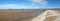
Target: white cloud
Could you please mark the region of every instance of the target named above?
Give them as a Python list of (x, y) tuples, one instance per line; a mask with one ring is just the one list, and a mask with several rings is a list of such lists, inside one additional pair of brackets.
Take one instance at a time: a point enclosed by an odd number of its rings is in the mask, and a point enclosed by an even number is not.
[(17, 6), (14, 4), (2, 4), (4, 5), (0, 5), (2, 7), (6, 7), (13, 6)]
[(7, 9), (12, 8), (18, 6), (15, 4), (1, 4), (0, 7), (0, 9)]
[(22, 5), (10, 4), (2, 4), (1, 6), (0, 4), (0, 9), (10, 9), (8, 8), (13, 9), (39, 9), (39, 7), (34, 7)]
[(31, 2), (36, 3), (38, 3), (42, 5), (47, 5), (48, 2), (45, 0), (31, 0)]

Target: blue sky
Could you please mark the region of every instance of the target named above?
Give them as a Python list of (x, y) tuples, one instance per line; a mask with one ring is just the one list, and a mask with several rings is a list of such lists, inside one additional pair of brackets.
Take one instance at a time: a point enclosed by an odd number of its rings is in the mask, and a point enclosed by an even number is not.
[(46, 8), (60, 8), (60, 0), (0, 0), (0, 9), (10, 9), (8, 8), (15, 9), (35, 9)]

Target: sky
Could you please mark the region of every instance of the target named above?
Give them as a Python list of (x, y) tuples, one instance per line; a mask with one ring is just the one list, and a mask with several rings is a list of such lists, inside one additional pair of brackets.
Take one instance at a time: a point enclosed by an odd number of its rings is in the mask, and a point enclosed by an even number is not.
[(60, 0), (0, 0), (0, 9), (35, 9), (46, 8), (60, 8)]

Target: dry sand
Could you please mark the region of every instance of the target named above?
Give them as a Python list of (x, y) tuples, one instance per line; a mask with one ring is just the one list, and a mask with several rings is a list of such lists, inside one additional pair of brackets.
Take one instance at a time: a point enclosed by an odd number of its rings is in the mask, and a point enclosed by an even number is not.
[(32, 19), (34, 20), (31, 21), (60, 21), (60, 11), (56, 10), (48, 10), (46, 11), (42, 14)]

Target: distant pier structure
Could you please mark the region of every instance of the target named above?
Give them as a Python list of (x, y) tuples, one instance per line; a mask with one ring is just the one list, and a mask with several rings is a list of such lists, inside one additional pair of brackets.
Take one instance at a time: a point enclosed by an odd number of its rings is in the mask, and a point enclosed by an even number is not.
[(11, 8), (8, 9), (11, 10)]

